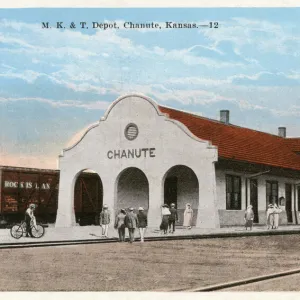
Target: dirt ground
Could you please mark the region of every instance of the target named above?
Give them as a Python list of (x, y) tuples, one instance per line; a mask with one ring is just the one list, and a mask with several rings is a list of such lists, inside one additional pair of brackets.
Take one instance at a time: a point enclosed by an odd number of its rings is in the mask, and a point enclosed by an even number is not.
[(295, 274), (297, 275), (292, 275), (275, 279), (264, 281), (261, 282), (248, 284), (241, 287), (230, 288), (222, 290), (222, 291), (226, 292), (241, 291), (253, 292), (254, 291), (258, 292), (262, 291), (262, 292), (266, 291), (279, 292), (287, 292), (298, 291), (300, 290), (299, 286), (300, 278), (300, 274)]
[(299, 252), (300, 236), (296, 235), (284, 236), (253, 237), (173, 241), (136, 243), (132, 244), (126, 243), (68, 246), (16, 249), (0, 249), (0, 291), (168, 291), (194, 288), (261, 275), (298, 268), (300, 259)]

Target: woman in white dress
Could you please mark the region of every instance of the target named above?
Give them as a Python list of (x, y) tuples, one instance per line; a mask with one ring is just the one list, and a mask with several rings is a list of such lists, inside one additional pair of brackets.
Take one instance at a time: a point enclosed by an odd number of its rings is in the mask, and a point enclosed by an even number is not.
[(279, 223), (279, 215), (282, 211), (275, 203), (274, 208), (274, 229), (278, 229)]
[(274, 227), (274, 206), (273, 204), (269, 204), (268, 207), (266, 214), (267, 225), (267, 229), (273, 229)]
[(191, 229), (192, 225), (193, 215), (193, 211), (189, 202), (188, 204), (187, 202), (186, 207), (186, 208), (184, 212), (184, 219), (183, 226), (189, 228), (187, 229)]

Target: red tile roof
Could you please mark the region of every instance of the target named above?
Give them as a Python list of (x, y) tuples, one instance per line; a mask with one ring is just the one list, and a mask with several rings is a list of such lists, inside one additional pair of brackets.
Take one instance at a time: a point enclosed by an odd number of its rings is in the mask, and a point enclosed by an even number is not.
[(287, 138), (285, 141), (290, 149), (295, 152), (300, 152), (300, 138)]
[(218, 121), (198, 116), (185, 112), (161, 106), (159, 106), (160, 111), (169, 115), (169, 118), (179, 121), (185, 125), (193, 134), (201, 139), (211, 141), (213, 145), (217, 146), (219, 158), (230, 159), (259, 164), (296, 170), (300, 170), (300, 156), (292, 151), (300, 151), (300, 138), (296, 139), (284, 138), (271, 134), (220, 122)]

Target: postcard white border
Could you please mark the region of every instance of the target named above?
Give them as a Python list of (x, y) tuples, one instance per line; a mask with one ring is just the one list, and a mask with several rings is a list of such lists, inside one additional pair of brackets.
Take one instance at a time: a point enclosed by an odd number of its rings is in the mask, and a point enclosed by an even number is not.
[(58, 7), (60, 8), (65, 7), (82, 8), (97, 7), (116, 8), (120, 7), (127, 8), (132, 8), (136, 7), (145, 8), (182, 7), (255, 7), (296, 7), (300, 6), (300, 0), (231, 0), (229, 1), (221, 0), (158, 0), (88, 0), (20, 0), (14, 1), (2, 0), (0, 4), (0, 8), (29, 8), (34, 7), (41, 8)]
[[(93, 8), (97, 7), (104, 8), (179, 8), (200, 7), (207, 8), (211, 7), (222, 8), (231, 8), (235, 7), (240, 8), (261, 7), (272, 8), (296, 7), (300, 7), (300, 0), (232, 0), (228, 1), (222, 0), (171, 0), (78, 0), (14, 0), (8, 1), (2, 0), (0, 4), (0, 9), (4, 8), (8, 8), (12, 9), (17, 8)], [(217, 299), (232, 300), (244, 298), (251, 298), (251, 300), (269, 299), (276, 300), (294, 300), (299, 299), (299, 293), (295, 292), (259, 292), (261, 293), (238, 292), (230, 293), (226, 292), (200, 293), (185, 293), (181, 292), (175, 293), (145, 292), (0, 292), (1, 299), (10, 300), (20, 299), (41, 300), (61, 300), (68, 299), (77, 300), (85, 299), (94, 300), (98, 299), (105, 300), (119, 299), (126, 300), (152, 300), (155, 296), (155, 300), (172, 298), (172, 300), (195, 299), (208, 299), (213, 300)]]

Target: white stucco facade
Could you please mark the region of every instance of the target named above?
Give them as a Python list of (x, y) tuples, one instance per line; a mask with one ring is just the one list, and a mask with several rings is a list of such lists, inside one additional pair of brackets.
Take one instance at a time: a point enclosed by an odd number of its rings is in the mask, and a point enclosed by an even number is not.
[[(58, 207), (56, 223), (56, 227), (69, 227), (75, 225), (74, 200), (74, 187), (77, 177), (83, 170), (90, 169), (96, 172), (100, 176), (103, 187), (103, 203), (108, 205), (114, 218), (117, 209), (132, 206), (136, 208), (143, 205), (148, 213), (148, 223), (150, 227), (158, 227), (161, 221), (161, 206), (164, 202), (164, 183), (169, 171), (176, 166), (182, 166), (183, 170), (191, 170), (178, 175), (178, 208), (183, 209), (186, 202), (191, 203), (193, 208), (196, 213), (195, 226), (205, 228), (215, 228), (220, 226), (219, 221), (216, 187), (215, 163), (218, 158), (217, 148), (211, 145), (209, 141), (201, 140), (195, 136), (181, 123), (170, 119), (159, 111), (156, 103), (147, 97), (139, 95), (129, 95), (117, 99), (110, 107), (98, 124), (91, 127), (84, 135), (81, 140), (71, 147), (64, 150), (59, 159), (60, 178)], [(136, 139), (128, 140), (125, 135), (125, 130), (128, 124), (135, 124), (139, 130)], [(192, 183), (183, 176), (189, 173), (194, 175)], [(122, 177), (127, 172), (128, 176)]]
[[(243, 224), (244, 213), (247, 205), (251, 204), (250, 187), (248, 180), (248, 189), (246, 189), (246, 178), (251, 177), (251, 173), (240, 172), (231, 170), (221, 169), (216, 170), (217, 204), (220, 223), (223, 226), (230, 226)], [(265, 174), (259, 175), (261, 176), (254, 177), (257, 181), (257, 202), (258, 224), (267, 224), (266, 215), (267, 202), (266, 197), (266, 182), (269, 181), (277, 182), (278, 186), (278, 198), (282, 197), (286, 198), (286, 184), (291, 185), (291, 205), (290, 209), (292, 220), (293, 221), (288, 223), (286, 205), (279, 205), (282, 212), (280, 215), (280, 224), (285, 224), (290, 223), (297, 224), (300, 222), (298, 202), (299, 197), (298, 192), (297, 185), (299, 185), (299, 179)], [(234, 175), (241, 178), (241, 210), (230, 210), (226, 209), (226, 175)]]

